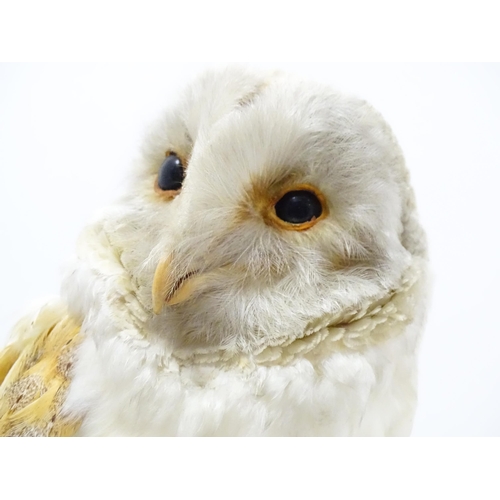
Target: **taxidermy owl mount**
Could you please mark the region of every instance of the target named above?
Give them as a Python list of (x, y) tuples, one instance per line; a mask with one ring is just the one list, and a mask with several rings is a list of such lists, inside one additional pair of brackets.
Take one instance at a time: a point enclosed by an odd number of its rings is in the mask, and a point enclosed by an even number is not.
[(186, 89), (178, 103), (162, 116), (146, 140), (126, 195), (85, 228), (77, 247), (77, 255), (63, 281), (60, 298), (22, 319), (15, 327), (9, 344), (0, 353), (0, 435), (14, 436), (197, 435), (265, 436), (334, 435), (409, 435), (416, 406), (416, 352), (425, 314), (426, 239), (417, 219), (414, 196), (400, 148), (384, 119), (367, 103), (324, 86), (279, 73), (257, 73), (237, 68), (208, 72)]

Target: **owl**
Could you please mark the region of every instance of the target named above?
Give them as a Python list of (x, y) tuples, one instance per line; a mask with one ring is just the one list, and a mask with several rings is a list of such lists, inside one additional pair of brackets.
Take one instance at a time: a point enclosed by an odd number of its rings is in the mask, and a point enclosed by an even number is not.
[(102, 213), (83, 231), (61, 287), (60, 297), (26, 316), (14, 327), (9, 344), (0, 352), (0, 436), (382, 436), (410, 434), (416, 405), (416, 372), (418, 343), (425, 319), (427, 261), (425, 236), (417, 217), (415, 201), (401, 149), (386, 122), (367, 102), (322, 85), (278, 72), (262, 72), (233, 67), (209, 71), (194, 81), (151, 129), (133, 169), (126, 194)]

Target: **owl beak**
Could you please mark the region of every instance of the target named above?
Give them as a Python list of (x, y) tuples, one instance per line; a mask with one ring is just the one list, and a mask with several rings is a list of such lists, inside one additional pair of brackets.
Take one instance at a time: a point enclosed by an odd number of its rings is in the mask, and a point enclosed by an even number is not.
[(155, 272), (152, 290), (153, 308), (154, 314), (159, 314), (165, 305), (173, 306), (186, 301), (192, 296), (194, 292), (202, 286), (207, 281), (207, 276), (196, 271), (191, 271), (180, 274), (173, 272), (172, 258), (170, 257), (161, 261), (158, 265)]

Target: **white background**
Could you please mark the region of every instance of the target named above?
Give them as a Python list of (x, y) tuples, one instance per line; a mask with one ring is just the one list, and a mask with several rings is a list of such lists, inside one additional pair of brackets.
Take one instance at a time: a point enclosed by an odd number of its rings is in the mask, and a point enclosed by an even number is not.
[[(311, 79), (324, 81), (368, 100), (381, 111), (394, 130), (404, 150), (416, 192), (421, 218), (428, 234), (434, 281), (432, 305), (420, 355), (420, 402), (413, 435), (454, 436), (500, 436), (500, 333), (497, 320), (500, 276), (500, 245), (497, 220), (500, 206), (497, 184), (500, 178), (500, 65), (411, 64), (251, 63), (256, 66), (285, 69)], [(72, 252), (77, 235), (95, 210), (111, 202), (121, 192), (132, 158), (136, 156), (144, 130), (175, 97), (176, 91), (211, 63), (170, 64), (162, 63), (129, 65), (115, 64), (0, 64), (0, 183), (1, 235), (0, 344), (5, 340), (9, 329), (33, 300), (58, 293), (61, 266)]]

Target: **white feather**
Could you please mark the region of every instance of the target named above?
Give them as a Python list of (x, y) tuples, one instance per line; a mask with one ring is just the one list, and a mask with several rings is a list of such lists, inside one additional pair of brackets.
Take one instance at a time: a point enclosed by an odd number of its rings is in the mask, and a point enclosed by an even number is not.
[[(324, 87), (278, 74), (259, 75), (235, 68), (207, 74), (191, 86), (180, 101), (152, 131), (134, 173), (129, 194), (101, 216), (83, 234), (77, 259), (65, 279), (62, 294), (72, 312), (83, 321), (84, 342), (80, 348), (66, 409), (84, 417), (81, 435), (396, 435), (409, 434), (416, 403), (416, 349), (425, 311), (425, 238), (417, 221), (413, 195), (401, 152), (387, 124), (367, 103)], [(407, 269), (416, 269), (420, 282), (405, 299), (412, 314), (402, 319), (397, 334), (350, 349), (326, 351), (320, 357), (295, 356), (291, 362), (259, 363), (256, 357), (268, 346), (285, 345), (308, 334), (310, 325), (365, 308), (399, 290)], [(322, 191), (329, 206), (329, 215), (307, 231), (279, 231), (264, 222), (249, 196), (253, 183), (278, 184), (291, 176)], [(154, 271), (162, 258), (177, 254), (177, 267), (210, 273), (210, 283), (182, 305), (165, 308), (158, 316), (153, 315), (151, 294)], [(190, 160), (181, 193), (168, 202), (158, 197), (152, 187), (166, 151), (174, 151)], [(189, 361), (201, 352), (213, 357), (203, 363)], [(246, 217), (241, 217), (241, 206), (248, 208)], [(240, 363), (227, 363), (236, 356)]]

